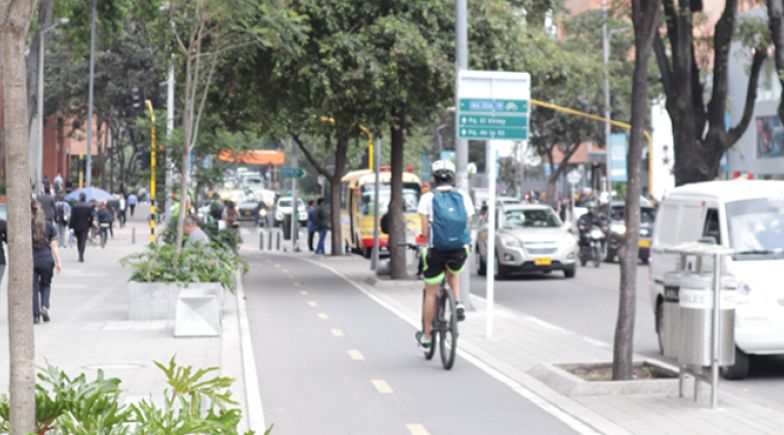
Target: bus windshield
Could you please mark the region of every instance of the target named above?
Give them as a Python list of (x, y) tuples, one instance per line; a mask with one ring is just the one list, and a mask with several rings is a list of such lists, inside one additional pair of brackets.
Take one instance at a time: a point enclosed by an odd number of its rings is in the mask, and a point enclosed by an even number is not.
[[(411, 183), (409, 184), (404, 184), (403, 189), (404, 213), (416, 213), (420, 194), (420, 187), (416, 184)], [(363, 215), (374, 215), (374, 184), (367, 184), (362, 187), (362, 195), (360, 203), (360, 213)], [(380, 184), (379, 189), (379, 216), (383, 216), (387, 212), (389, 203), (391, 199), (391, 186), (388, 184)]]

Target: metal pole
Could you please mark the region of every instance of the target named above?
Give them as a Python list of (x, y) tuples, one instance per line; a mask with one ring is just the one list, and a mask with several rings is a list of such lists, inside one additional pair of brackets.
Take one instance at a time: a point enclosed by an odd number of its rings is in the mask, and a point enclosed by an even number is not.
[[(488, 172), (489, 180), (488, 226), (487, 247), (486, 280), (486, 338), (492, 337), (494, 324), (494, 276), (496, 272), (495, 243), (495, 227), (496, 221), (495, 217), (496, 205), (496, 164), (490, 164)], [(495, 146), (494, 141), (487, 141), (490, 145), (491, 153), (495, 153)]]
[(714, 261), (713, 286), (714, 290), (713, 307), (713, 320), (711, 371), (711, 407), (716, 408), (718, 404), (718, 392), (717, 392), (719, 376), (719, 363), (720, 341), (719, 337), (720, 331), (720, 326), (721, 276), (721, 258), (720, 254), (714, 254)]
[[(456, 68), (457, 72), (468, 69), (468, 50), (467, 23), (468, 19), (467, 0), (456, 0)], [(470, 193), (467, 169), (468, 161), (468, 140), (457, 139), (459, 122), (458, 118), (459, 74), (456, 74), (455, 117), (456, 157), (457, 161), (456, 170), (456, 187)], [(460, 298), (466, 310), (474, 310), (470, 297), (470, 273), (464, 273), (460, 275)], [(470, 257), (465, 261), (471, 261)]]
[(37, 110), (38, 114), (37, 118), (38, 128), (38, 143), (36, 161), (36, 190), (41, 191), (43, 187), (42, 184), (42, 173), (44, 142), (44, 100), (43, 96), (44, 90), (44, 58), (45, 48), (44, 50), (45, 32), (49, 29), (43, 29), (39, 34), (39, 64), (38, 81)]
[(375, 177), (374, 186), (374, 231), (373, 250), (371, 262), (371, 270), (377, 270), (379, 259), (379, 251), (380, 247), (379, 236), (380, 231), (379, 212), (380, 200), (379, 202), (380, 180), (381, 139), (377, 137), (374, 149), (375, 156), (373, 169)]
[[(151, 125), (152, 123), (151, 132), (150, 159), (150, 203), (151, 205), (149, 221), (150, 231), (150, 243), (155, 243), (155, 238), (156, 210), (156, 131), (155, 127), (156, 119), (154, 109), (151, 100), (146, 100), (145, 104), (150, 113)], [(185, 209), (179, 212), (186, 213)]]
[[(169, 67), (167, 85), (167, 127), (166, 132), (167, 136), (167, 140), (170, 140), (174, 126), (175, 72), (172, 58), (172, 63)], [(167, 149), (165, 156), (166, 175), (165, 182), (165, 197), (164, 211), (167, 218), (170, 216), (172, 204), (173, 176), (172, 162), (170, 154)]]
[[(292, 178), (292, 202), (291, 225), (291, 231), (292, 251), (295, 252), (299, 251), (297, 234), (298, 212), (297, 180), (296, 174)], [(297, 169), (298, 165), (296, 144), (291, 140), (292, 158), (292, 167)]]
[(94, 74), (96, 19), (97, 0), (92, 0), (91, 5), (91, 19), (89, 69), (88, 100), (87, 142), (86, 165), (86, 186), (91, 187), (91, 179), (92, 159), (91, 159), (93, 140), (93, 106), (94, 84)]
[[(611, 119), (610, 99), (609, 76), (609, 42), (610, 36), (608, 30), (607, 0), (602, 0), (601, 4), (602, 14), (603, 54), (604, 78), (604, 98), (605, 102), (604, 119)], [(604, 122), (605, 138), (606, 162), (606, 187), (608, 195), (608, 200), (612, 201), (612, 167), (610, 143), (611, 127), (609, 123)]]

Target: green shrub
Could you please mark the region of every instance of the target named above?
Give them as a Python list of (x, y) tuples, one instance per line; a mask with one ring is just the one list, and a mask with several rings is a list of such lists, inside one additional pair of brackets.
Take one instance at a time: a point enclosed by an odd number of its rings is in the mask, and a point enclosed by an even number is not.
[(208, 245), (198, 244), (186, 244), (178, 255), (174, 246), (166, 244), (151, 244), (146, 251), (124, 257), (121, 261), (122, 266), (131, 266), (134, 270), (130, 280), (140, 282), (160, 282), (181, 283), (185, 284), (193, 282), (219, 282), (233, 292), (236, 288), (234, 277), (237, 270), (241, 268), (244, 273), (248, 268), (247, 262), (234, 252), (214, 243)]
[[(103, 372), (99, 370), (96, 379), (90, 381), (83, 373), (72, 379), (64, 372), (51, 365), (38, 375), (39, 382), (36, 386), (36, 429), (38, 434), (89, 435), (97, 434), (112, 435), (136, 434), (140, 435), (239, 434), (237, 427), (241, 421), (242, 413), (231, 396), (230, 387), (234, 380), (227, 377), (206, 377), (218, 368), (194, 370), (191, 366), (178, 366), (173, 357), (167, 365), (155, 362), (165, 375), (167, 383), (162, 406), (158, 406), (151, 400), (143, 400), (137, 404), (127, 405), (121, 404), (121, 380), (116, 378), (105, 379)], [(10, 411), (8, 397), (4, 395), (0, 397), (0, 433), (10, 433)], [(265, 435), (272, 431), (272, 426), (265, 431)]]

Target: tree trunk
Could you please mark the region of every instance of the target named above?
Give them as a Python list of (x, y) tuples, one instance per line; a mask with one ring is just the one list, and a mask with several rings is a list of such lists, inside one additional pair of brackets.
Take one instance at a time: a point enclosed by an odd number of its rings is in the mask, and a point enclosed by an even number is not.
[(342, 241), (340, 213), (340, 194), (341, 180), (346, 170), (348, 145), (348, 136), (340, 132), (337, 138), (337, 146), (335, 154), (335, 169), (330, 180), (330, 212), (331, 234), (332, 251), (331, 255), (336, 256), (342, 255)]
[(42, 0), (39, 5), (37, 13), (37, 22), (39, 31), (34, 34), (30, 41), (29, 53), (26, 60), (27, 94), (27, 122), (28, 128), (32, 125), (34, 114), (38, 111), (37, 104), (38, 78), (40, 61), (39, 56), (39, 44), (40, 40), (39, 35), (40, 31), (53, 23), (54, 0)]
[(389, 225), (390, 229), (389, 242), (391, 279), (407, 279), (406, 260), (406, 224), (403, 212), (403, 201), (402, 192), (403, 184), (402, 179), (404, 164), (404, 149), (405, 135), (402, 116), (398, 116), (391, 128), (391, 201), (389, 205)]
[(624, 255), (620, 257), (621, 267), (619, 308), (614, 340), (613, 357), (613, 380), (627, 380), (633, 377), (633, 346), (635, 311), (637, 263), (639, 253), (640, 201), (642, 172), (641, 167), (643, 140), (643, 133), (648, 107), (648, 61), (659, 17), (659, 0), (632, 0), (632, 15), (635, 34), (635, 66), (633, 80), (631, 118), (632, 129), (627, 161), (628, 178), (626, 200), (626, 235), (624, 241)]
[(35, 0), (22, 0), (11, 2), (0, 2), (0, 79), (3, 95), (3, 141), (5, 145), (8, 219), (8, 324), (10, 364), (10, 417), (13, 434), (24, 434), (35, 430), (35, 352), (33, 328), (31, 291), (32, 275), (32, 251), (29, 170), (28, 163), (29, 134), (28, 130), (25, 55), (25, 47)]
[[(784, 59), (784, 7), (781, 1), (777, 0), (766, 0), (769, 20), (769, 27), (771, 31), (773, 43), (775, 47), (775, 64), (780, 82), (784, 85)], [(782, 86), (781, 96), (777, 112), (780, 118), (784, 124), (784, 86)]]

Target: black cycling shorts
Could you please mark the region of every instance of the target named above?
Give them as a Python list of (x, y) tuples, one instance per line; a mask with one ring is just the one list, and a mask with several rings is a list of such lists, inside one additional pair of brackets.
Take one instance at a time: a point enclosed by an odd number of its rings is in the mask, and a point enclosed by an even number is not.
[(462, 273), (469, 252), (467, 247), (462, 247), (458, 249), (449, 251), (440, 251), (433, 248), (427, 248), (423, 254), (422, 258), (423, 264), (423, 275), (426, 284), (439, 284), (444, 278), (446, 270), (455, 275)]

